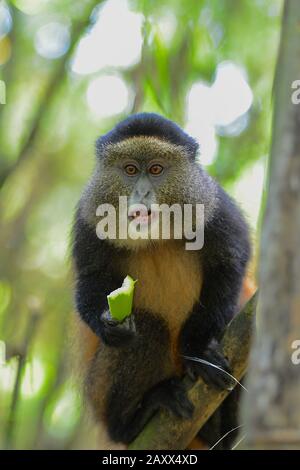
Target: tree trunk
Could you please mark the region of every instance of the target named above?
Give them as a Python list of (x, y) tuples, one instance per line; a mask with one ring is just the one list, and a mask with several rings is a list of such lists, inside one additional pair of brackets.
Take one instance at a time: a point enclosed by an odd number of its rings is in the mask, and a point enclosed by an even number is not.
[(300, 448), (300, 366), (295, 365), (292, 360), (296, 340), (300, 340), (300, 106), (292, 103), (292, 83), (300, 77), (300, 2), (296, 0), (287, 0), (284, 7), (282, 33), (275, 84), (275, 105), (273, 131), (273, 142), (270, 162), (268, 199), (262, 236), (260, 270), (260, 291), (258, 309), (259, 331), (251, 356), (251, 364), (247, 387), (250, 393), (245, 396), (243, 410), (246, 427), (246, 447), (268, 449), (277, 448)]

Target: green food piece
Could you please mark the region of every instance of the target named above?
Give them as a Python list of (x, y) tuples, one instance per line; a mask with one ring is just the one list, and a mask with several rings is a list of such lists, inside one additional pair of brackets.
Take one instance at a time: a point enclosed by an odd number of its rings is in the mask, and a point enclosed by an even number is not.
[(114, 319), (118, 321), (122, 321), (131, 314), (132, 310), (134, 290), (134, 286), (137, 281), (132, 279), (128, 274), (123, 282), (122, 286), (112, 292), (107, 296), (109, 308), (111, 315)]

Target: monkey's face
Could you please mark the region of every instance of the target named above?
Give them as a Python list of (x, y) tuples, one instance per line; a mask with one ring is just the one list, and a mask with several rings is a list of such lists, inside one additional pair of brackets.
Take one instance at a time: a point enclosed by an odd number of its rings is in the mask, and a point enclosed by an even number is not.
[[(94, 207), (102, 205), (103, 210), (98, 209), (98, 216), (104, 216), (109, 204), (115, 208), (116, 232), (106, 238), (123, 245), (138, 246), (143, 245), (147, 242), (162, 238), (162, 217), (160, 213), (160, 205), (171, 207), (174, 203), (182, 208), (183, 204), (189, 201), (189, 182), (192, 177), (192, 165), (185, 152), (184, 148), (153, 137), (133, 137), (116, 144), (112, 144), (105, 147), (98, 161), (97, 168), (92, 183)], [(99, 231), (109, 231), (106, 223), (98, 225)], [(125, 220), (127, 225), (126, 237), (124, 237), (124, 227), (119, 227), (120, 222), (125, 223)], [(134, 239), (133, 232), (141, 233)], [(170, 238), (172, 238), (172, 219), (171, 221)], [(112, 217), (114, 213), (112, 209), (111, 213)]]

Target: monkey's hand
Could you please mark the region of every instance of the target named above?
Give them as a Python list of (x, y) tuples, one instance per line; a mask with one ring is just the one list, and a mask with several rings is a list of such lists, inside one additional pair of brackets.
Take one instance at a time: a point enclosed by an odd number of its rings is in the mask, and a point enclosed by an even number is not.
[(195, 381), (199, 376), (209, 385), (222, 389), (232, 390), (236, 382), (232, 377), (228, 360), (223, 354), (217, 340), (213, 339), (208, 345), (207, 347), (201, 354), (189, 355), (190, 359), (185, 356), (185, 363), (189, 376)]
[(100, 332), (101, 338), (106, 345), (116, 347), (126, 346), (135, 338), (136, 334), (136, 329), (133, 315), (131, 315), (121, 322), (118, 321), (113, 318), (108, 309), (101, 315), (100, 324)]

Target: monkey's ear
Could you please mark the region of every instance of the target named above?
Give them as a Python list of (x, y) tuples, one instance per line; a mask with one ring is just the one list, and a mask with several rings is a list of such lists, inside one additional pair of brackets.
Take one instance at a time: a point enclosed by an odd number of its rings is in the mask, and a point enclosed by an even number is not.
[(142, 136), (156, 137), (163, 140), (179, 146), (183, 147), (191, 159), (195, 158), (199, 147), (196, 140), (183, 131), (177, 124), (155, 113), (138, 113), (130, 116), (118, 124), (108, 133), (98, 138), (96, 142), (96, 155), (101, 157), (104, 148), (108, 145), (120, 142), (131, 137)]

